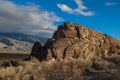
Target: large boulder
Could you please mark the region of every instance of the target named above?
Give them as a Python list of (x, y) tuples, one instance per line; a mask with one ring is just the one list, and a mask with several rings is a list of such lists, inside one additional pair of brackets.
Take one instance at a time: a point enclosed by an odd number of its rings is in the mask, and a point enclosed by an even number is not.
[(53, 37), (46, 42), (44, 46), (41, 46), (41, 44), (37, 42), (35, 44), (33, 48), (32, 53), (31, 55), (35, 56), (41, 60), (44, 60), (54, 58), (59, 60), (60, 59), (64, 59), (73, 58), (85, 61), (89, 61), (91, 59), (95, 58), (100, 59), (104, 57), (109, 56), (113, 54), (120, 54), (120, 41), (115, 39), (111, 37), (101, 33), (93, 30), (89, 28), (85, 27), (81, 25), (70, 23), (72, 22), (66, 22), (62, 25), (58, 26), (58, 28), (53, 35)]
[(58, 26), (58, 28), (56, 32), (54, 34), (51, 40), (48, 41), (44, 46), (48, 48), (50, 53), (51, 54), (55, 56), (51, 56), (57, 59), (72, 58), (80, 58), (82, 60), (86, 61), (96, 57), (99, 59), (99, 58), (111, 55), (111, 54), (115, 54), (120, 53), (120, 41), (115, 39), (111, 37), (101, 33), (93, 30), (89, 28), (87, 28), (81, 25), (70, 23), (72, 22), (66, 22), (62, 25)]

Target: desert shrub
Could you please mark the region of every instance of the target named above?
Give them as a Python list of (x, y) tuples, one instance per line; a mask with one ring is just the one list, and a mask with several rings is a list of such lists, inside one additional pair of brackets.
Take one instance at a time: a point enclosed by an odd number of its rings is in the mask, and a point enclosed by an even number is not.
[(78, 80), (76, 79), (81, 80), (81, 77), (84, 72), (84, 67), (78, 62), (74, 60), (58, 60), (60, 61), (56, 61), (52, 64), (54, 65), (52, 66), (50, 71), (46, 72), (49, 74), (46, 74), (47, 79), (50, 80)]
[(0, 80), (82, 80), (82, 76), (84, 72), (84, 66), (82, 66), (81, 62), (74, 60), (62, 60), (58, 61), (54, 59), (52, 59), (48, 61), (44, 61), (40, 62), (34, 58), (32, 60), (28, 61), (22, 61), (18, 64), (20, 65), (16, 67), (12, 66), (8, 67), (3, 68), (5, 67), (0, 67)]
[[(120, 73), (117, 72), (117, 68), (115, 69), (116, 71), (114, 71), (114, 65), (115, 67), (114, 63), (112, 63), (103, 59), (99, 60), (94, 60), (94, 62), (91, 61), (84, 63), (76, 59), (67, 59), (55, 60), (54, 58), (50, 60), (46, 61), (38, 62), (40, 61), (35, 58), (33, 58), (29, 61), (20, 61), (18, 66), (15, 67), (11, 65), (12, 66), (6, 67), (0, 67), (0, 80), (115, 80), (113, 79), (117, 80), (117, 79), (119, 80), (119, 77)], [(105, 76), (103, 73), (99, 75), (94, 79), (93, 79), (86, 75), (88, 72), (88, 74), (92, 73), (92, 68), (94, 72), (94, 68), (95, 69), (99, 71), (105, 71)], [(113, 71), (110, 72), (110, 70), (113, 70)], [(111, 66), (112, 64), (112, 68)], [(106, 75), (107, 73), (107, 77)]]

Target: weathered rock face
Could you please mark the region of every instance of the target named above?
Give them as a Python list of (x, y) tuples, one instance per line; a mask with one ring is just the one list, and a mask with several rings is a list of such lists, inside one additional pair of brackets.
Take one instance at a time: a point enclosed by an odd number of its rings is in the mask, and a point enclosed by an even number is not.
[(69, 57), (76, 58), (80, 58), (84, 60), (89, 60), (93, 58), (94, 57), (100, 58), (102, 57), (111, 55), (113, 52), (113, 54), (117, 54), (120, 53), (120, 41), (108, 36), (101, 33), (93, 30), (89, 28), (87, 28), (77, 24), (73, 24), (69, 22), (65, 22), (64, 25), (59, 26), (57, 30), (54, 34), (52, 39), (48, 41), (45, 45), (50, 51), (48, 51), (54, 55), (53, 57), (58, 59), (63, 58), (71, 58)]
[(66, 22), (62, 25), (58, 26), (58, 28), (56, 32), (54, 34), (52, 38), (53, 39), (48, 40), (48, 42), (43, 46), (46, 47), (48, 54), (47, 52), (47, 56), (46, 60), (47, 59), (53, 58), (52, 57), (56, 59), (73, 58), (80, 58), (80, 60), (82, 60), (86, 61), (96, 57), (97, 58), (99, 58), (111, 55), (112, 54), (120, 54), (120, 41), (108, 36), (101, 33), (93, 30), (89, 28), (83, 27), (82, 25), (74, 24), (73, 24), (69, 22)]

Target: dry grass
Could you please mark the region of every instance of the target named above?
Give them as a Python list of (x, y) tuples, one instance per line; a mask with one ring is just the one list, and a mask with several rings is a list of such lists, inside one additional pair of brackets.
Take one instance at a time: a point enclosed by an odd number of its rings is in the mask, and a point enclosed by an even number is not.
[(117, 61), (117, 65), (113, 58), (112, 57), (113, 61), (105, 59), (97, 60), (96, 58), (94, 61), (90, 61), (86, 63), (82, 63), (82, 62), (76, 59), (66, 59), (62, 60), (62, 59), (58, 61), (54, 59), (48, 60), (50, 61), (45, 61), (39, 62), (40, 61), (34, 58), (33, 58), (29, 61), (18, 61), (19, 65), (15, 67), (12, 64), (8, 67), (0, 67), (0, 80), (119, 80), (120, 78), (120, 69), (117, 67), (120, 66), (118, 58)]
[(30, 61), (23, 61), (19, 63), (19, 66), (15, 67), (12, 66), (8, 67), (0, 67), (0, 80), (74, 80), (78, 79), (81, 80), (81, 76), (84, 72), (84, 68), (79, 62), (71, 60), (65, 60), (57, 61), (53, 59), (52, 59), (48, 61), (39, 62), (37, 59), (34, 58)]

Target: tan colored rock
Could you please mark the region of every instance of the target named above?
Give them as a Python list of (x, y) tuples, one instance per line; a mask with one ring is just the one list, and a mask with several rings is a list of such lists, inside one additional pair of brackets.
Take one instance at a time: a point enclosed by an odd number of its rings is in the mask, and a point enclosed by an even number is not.
[(54, 34), (52, 38), (53, 39), (48, 40), (44, 46), (45, 47), (48, 49), (47, 54), (47, 59), (53, 58), (58, 59), (63, 59), (76, 58), (74, 59), (78, 58), (79, 60), (88, 61), (91, 59), (96, 58), (100, 59), (101, 58), (106, 56), (110, 56), (112, 54), (120, 54), (120, 41), (115, 39), (111, 37), (101, 33), (93, 30), (89, 28), (82, 26), (83, 25), (74, 24), (70, 22), (66, 22), (62, 25), (58, 26), (58, 28), (56, 32)]
[(69, 22), (65, 22), (64, 25), (59, 26), (57, 30), (54, 34), (53, 36), (54, 42), (50, 42), (53, 44), (47, 46), (51, 46), (50, 50), (51, 50), (56, 57), (56, 58), (60, 59), (58, 58), (71, 58), (69, 57), (76, 58), (80, 58), (85, 60), (89, 60), (93, 58), (94, 57), (98, 57), (100, 58), (105, 56), (109, 54), (110, 53), (116, 53), (117, 49), (118, 50), (117, 46), (120, 46), (117, 44), (120, 44), (120, 41), (117, 40), (110, 37), (99, 32), (93, 30), (89, 28), (87, 28), (77, 24), (73, 24)]
[(64, 54), (62, 53), (64, 53), (66, 48), (71, 45), (73, 44), (71, 43), (70, 39), (66, 38), (60, 38), (62, 39), (58, 39), (54, 44), (53, 42), (53, 47), (52, 51), (54, 55), (58, 58), (64, 58)]

